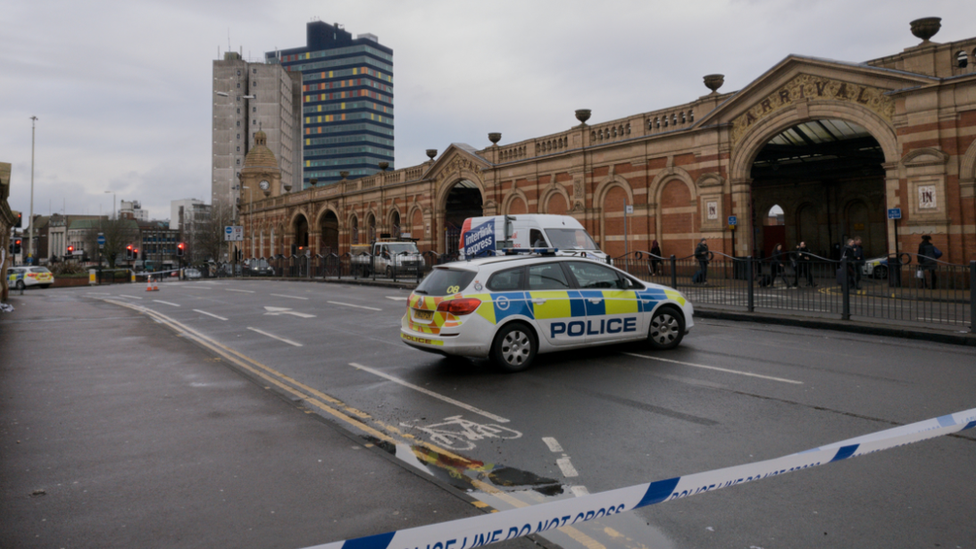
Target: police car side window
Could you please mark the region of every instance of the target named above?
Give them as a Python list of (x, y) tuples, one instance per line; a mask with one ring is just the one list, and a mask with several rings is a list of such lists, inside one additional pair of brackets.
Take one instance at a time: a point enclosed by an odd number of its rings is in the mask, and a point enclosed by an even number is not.
[(545, 263), (547, 264), (534, 265), (528, 266), (528, 290), (564, 290), (570, 288), (571, 285), (559, 263)]
[(595, 263), (583, 262), (567, 262), (566, 264), (576, 280), (579, 288), (584, 289), (616, 289), (623, 288), (623, 282), (616, 271)]
[(489, 290), (494, 292), (515, 291), (522, 289), (522, 282), (524, 269), (520, 267), (514, 269), (510, 269), (498, 272), (491, 276), (486, 286)]

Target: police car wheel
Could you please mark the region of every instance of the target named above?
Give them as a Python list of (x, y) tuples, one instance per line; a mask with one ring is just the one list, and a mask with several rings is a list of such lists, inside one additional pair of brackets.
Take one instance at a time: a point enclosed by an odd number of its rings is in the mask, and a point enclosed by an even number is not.
[(504, 326), (495, 337), (492, 347), (492, 357), (495, 364), (501, 369), (508, 372), (515, 372), (527, 369), (535, 357), (538, 347), (534, 333), (524, 324), (516, 322)]
[(672, 307), (660, 307), (655, 313), (650, 324), (648, 335), (648, 340), (652, 348), (656, 350), (665, 350), (677, 347), (680, 343), (684, 334), (684, 320), (682, 315)]

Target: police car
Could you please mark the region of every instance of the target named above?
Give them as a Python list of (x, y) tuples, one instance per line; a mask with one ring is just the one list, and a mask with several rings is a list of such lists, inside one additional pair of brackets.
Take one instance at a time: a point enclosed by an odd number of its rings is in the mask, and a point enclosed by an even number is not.
[(651, 348), (661, 350), (675, 348), (693, 326), (693, 305), (679, 292), (667, 287), (643, 282), (616, 268), (596, 260), (555, 255), (553, 249), (542, 252), (535, 250), (531, 254), (511, 255), (475, 259), (437, 266), (410, 295), (406, 312), (401, 321), (401, 340), (408, 345), (428, 352), (471, 357), (490, 357), (501, 369), (514, 372), (528, 368), (537, 353), (632, 341), (646, 340)]

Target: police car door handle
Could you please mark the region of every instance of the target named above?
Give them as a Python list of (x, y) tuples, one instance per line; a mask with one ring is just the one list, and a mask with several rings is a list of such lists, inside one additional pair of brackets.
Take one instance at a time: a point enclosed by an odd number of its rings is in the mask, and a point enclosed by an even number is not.
[(589, 302), (596, 304), (600, 303), (603, 299), (604, 298), (588, 298)]
[(530, 301), (534, 304), (544, 304), (546, 301), (546, 299), (540, 298), (534, 298)]

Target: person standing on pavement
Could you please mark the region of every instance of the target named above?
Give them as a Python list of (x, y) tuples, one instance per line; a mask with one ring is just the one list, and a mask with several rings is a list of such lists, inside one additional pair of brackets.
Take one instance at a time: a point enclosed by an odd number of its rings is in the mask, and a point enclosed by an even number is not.
[(865, 264), (865, 259), (862, 245), (862, 241), (859, 236), (855, 236), (854, 241), (853, 257), (854, 261), (854, 272), (855, 288), (859, 291), (861, 288), (862, 270)]
[(653, 275), (657, 275), (660, 268), (662, 264), (662, 252), (659, 243), (656, 239), (652, 241), (652, 246), (650, 252), (653, 256), (657, 256), (651, 258), (651, 267)]
[(785, 251), (782, 244), (777, 243), (774, 248), (771, 258), (771, 285), (775, 287), (776, 277), (780, 276), (784, 282), (784, 286), (789, 289), (794, 287), (786, 277), (785, 270), (786, 263), (789, 262), (788, 252)]
[(923, 235), (917, 251), (919, 268), (922, 273), (922, 281), (923, 287), (935, 289), (937, 280), (936, 273), (937, 262), (936, 259), (938, 254), (936, 248), (931, 242), (931, 235)]
[(807, 283), (807, 287), (816, 287), (817, 285), (814, 281), (812, 271), (812, 265), (813, 261), (810, 255), (810, 252), (805, 243), (806, 242), (802, 240), (796, 249), (796, 267), (794, 281), (794, 286), (798, 286), (799, 277), (804, 277)]
[[(855, 242), (852, 237), (843, 248), (840, 257), (842, 261), (846, 258), (847, 262), (847, 270), (846, 275), (849, 288), (856, 288), (855, 270), (856, 268), (854, 257)], [(838, 282), (840, 285), (842, 279), (838, 278)]]
[(709, 260), (709, 252), (706, 240), (706, 238), (702, 237), (694, 252), (694, 256), (699, 263), (700, 271), (700, 284), (707, 284), (707, 271)]

